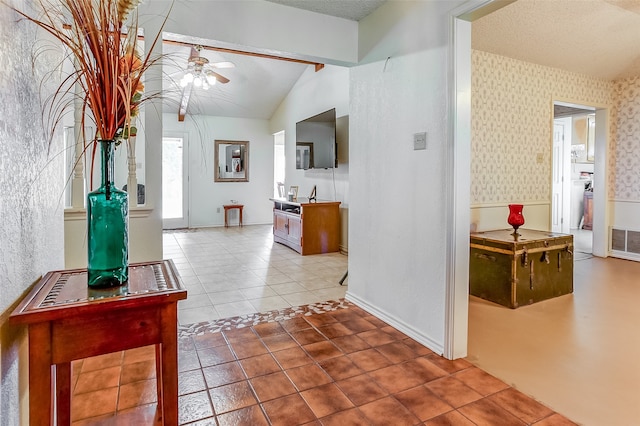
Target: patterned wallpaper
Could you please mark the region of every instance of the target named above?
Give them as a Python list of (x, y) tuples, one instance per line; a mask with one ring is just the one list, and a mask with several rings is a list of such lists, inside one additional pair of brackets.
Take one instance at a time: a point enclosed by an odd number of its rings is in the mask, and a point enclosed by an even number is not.
[[(517, 202), (551, 202), (551, 135), (552, 99), (558, 99), (587, 104), (612, 105), (614, 83), (556, 69), (524, 62), (485, 52), (473, 50), (472, 55), (472, 114), (471, 205)], [(640, 101), (636, 100), (636, 110), (640, 114)], [(634, 164), (640, 163), (639, 157)], [(612, 133), (616, 126), (611, 126)]]
[(615, 143), (611, 151), (611, 162), (610, 185), (613, 189), (610, 196), (616, 200), (635, 201), (640, 201), (640, 76), (627, 79), (614, 81), (614, 112), (617, 120), (614, 132)]

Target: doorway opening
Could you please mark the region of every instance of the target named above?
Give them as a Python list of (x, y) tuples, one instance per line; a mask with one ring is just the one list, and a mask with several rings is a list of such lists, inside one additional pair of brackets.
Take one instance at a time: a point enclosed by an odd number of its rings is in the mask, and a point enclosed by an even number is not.
[(175, 229), (188, 227), (188, 192), (187, 187), (188, 177), (186, 138), (181, 137), (163, 137), (162, 154), (162, 209), (163, 229)]
[(551, 221), (553, 232), (574, 234), (575, 260), (591, 257), (593, 250), (593, 227), (595, 167), (596, 139), (596, 108), (592, 106), (556, 101), (554, 105), (553, 142), (553, 169)]
[(284, 197), (285, 167), (285, 131), (281, 131), (274, 134), (274, 189), (273, 193), (276, 198), (280, 197), (280, 198)]

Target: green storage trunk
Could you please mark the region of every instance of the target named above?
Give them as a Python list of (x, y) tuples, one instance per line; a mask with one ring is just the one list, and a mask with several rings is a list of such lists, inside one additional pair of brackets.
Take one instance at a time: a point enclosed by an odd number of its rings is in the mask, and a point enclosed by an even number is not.
[(511, 308), (515, 308), (573, 292), (573, 235), (522, 229), (518, 230), (519, 236), (514, 237), (512, 229), (472, 233), (470, 239), (470, 294)]

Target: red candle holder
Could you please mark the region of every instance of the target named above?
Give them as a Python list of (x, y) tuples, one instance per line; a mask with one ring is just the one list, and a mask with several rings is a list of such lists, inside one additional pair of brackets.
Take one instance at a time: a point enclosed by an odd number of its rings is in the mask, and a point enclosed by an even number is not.
[(523, 214), (522, 215), (523, 205), (521, 204), (509, 204), (509, 215), (507, 221), (514, 229), (514, 231), (512, 235), (516, 236), (520, 235), (518, 232), (518, 228), (523, 225), (524, 225), (525, 221)]

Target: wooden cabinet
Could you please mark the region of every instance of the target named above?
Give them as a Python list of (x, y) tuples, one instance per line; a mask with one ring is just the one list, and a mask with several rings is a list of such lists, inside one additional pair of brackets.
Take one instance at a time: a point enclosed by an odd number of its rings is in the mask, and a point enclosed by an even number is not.
[(285, 245), (304, 255), (325, 253), (339, 251), (340, 239), (340, 215), (339, 208), (340, 202), (320, 201), (309, 203), (300, 198), (298, 202), (290, 202), (283, 199), (271, 199), (274, 203), (274, 217), (273, 227), (274, 241)]

